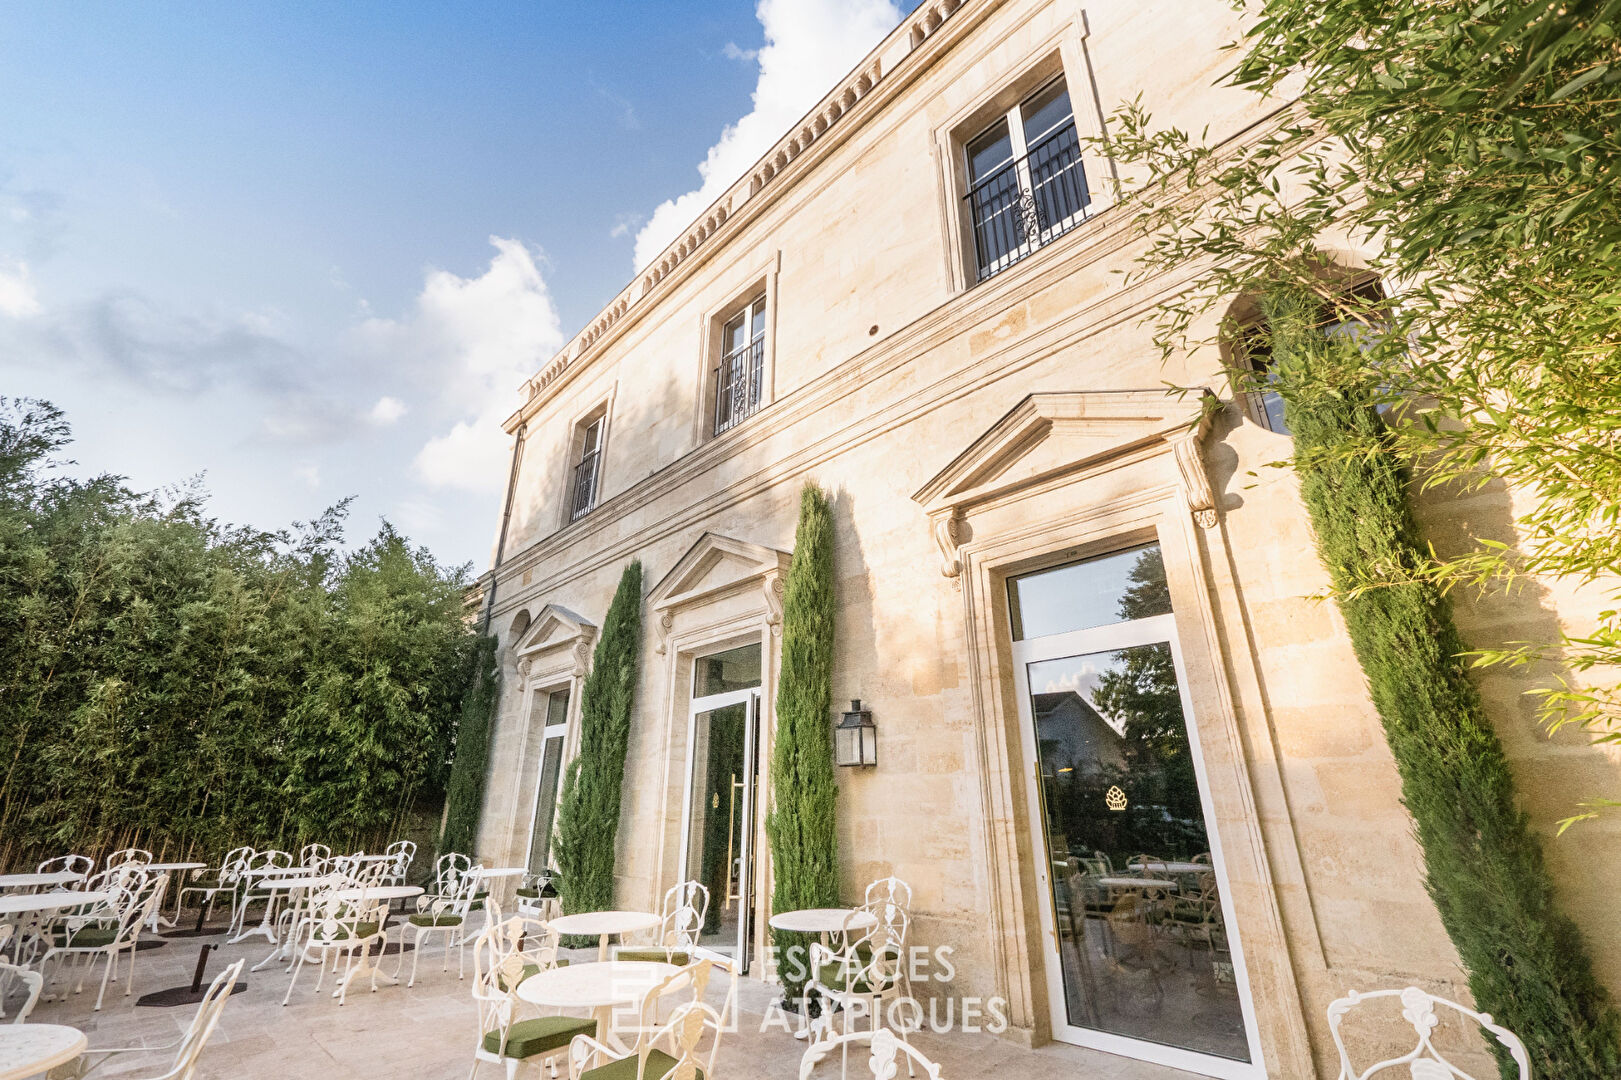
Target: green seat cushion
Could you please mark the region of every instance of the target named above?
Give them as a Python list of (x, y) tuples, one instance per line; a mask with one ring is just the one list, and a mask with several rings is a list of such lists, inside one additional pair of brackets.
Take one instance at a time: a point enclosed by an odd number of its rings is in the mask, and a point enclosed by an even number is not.
[[(637, 1071), (639, 1058), (632, 1056), (589, 1070), (581, 1075), (581, 1080), (642, 1080)], [(677, 1063), (676, 1059), (656, 1048), (649, 1051), (645, 1076), (646, 1080), (654, 1080), (669, 1073)], [(695, 1073), (697, 1080), (703, 1080), (704, 1072), (699, 1068)]]
[(517, 896), (526, 898), (535, 899), (539, 898), (539, 888), (524, 888), (520, 887), (516, 891)]
[(454, 914), (442, 914), (436, 915), (425, 913), (419, 913), (408, 916), (408, 921), (413, 925), (420, 927), (447, 926), (456, 926), (462, 923), (462, 917)]
[(853, 985), (845, 985), (845, 976), (841, 965), (837, 963), (829, 963), (819, 966), (817, 974), (817, 982), (831, 990), (862, 994), (875, 992), (865, 979), (856, 978)]
[(90, 948), (100, 947), (110, 944), (116, 939), (117, 933), (116, 925), (89, 925), (74, 933), (70, 942), (64, 933), (58, 932), (56, 936), (57, 947)]
[(678, 966), (686, 966), (690, 960), (689, 954), (684, 951), (667, 952), (664, 948), (641, 948), (621, 949), (613, 955), (616, 960), (668, 963)]
[[(522, 972), (519, 983), (526, 980), (540, 971), (539, 963), (525, 963), (522, 968)], [(503, 993), (509, 989), (505, 979), (501, 974), (496, 972), (496, 982), (498, 987)]]
[[(360, 938), (370, 937), (377, 932), (379, 924), (375, 922), (361, 922), (355, 925)], [(349, 936), (348, 930), (340, 928), (332, 940), (346, 940)]]
[[(561, 1016), (548, 1016), (516, 1021), (509, 1029), (504, 1055), (513, 1058), (524, 1058), (566, 1047), (576, 1035), (583, 1034), (595, 1037), (597, 1026), (595, 1019)], [(501, 1032), (497, 1030), (484, 1033), (483, 1049), (490, 1054), (502, 1054)]]

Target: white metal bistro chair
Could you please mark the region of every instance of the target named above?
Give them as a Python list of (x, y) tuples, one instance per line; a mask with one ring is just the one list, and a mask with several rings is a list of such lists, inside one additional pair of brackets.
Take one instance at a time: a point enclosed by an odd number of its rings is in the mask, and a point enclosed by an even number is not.
[(248, 871), (279, 868), (292, 868), (295, 864), (291, 853), (274, 849), (253, 852), (248, 858), (243, 874), (243, 886), (237, 893), (231, 928), (232, 933), (238, 933), (245, 927), (247, 910), (251, 904), (261, 902), (272, 905), (276, 903), (277, 895), (275, 890), (255, 888), (255, 879)]
[(393, 861), (388, 865), (387, 884), (404, 886), (418, 846), (410, 840), (399, 840), (388, 846), (384, 853), (393, 857)]
[(146, 864), (152, 862), (152, 853), (148, 850), (130, 847), (113, 852), (106, 857), (103, 863), (104, 868), (108, 869), (130, 863)]
[(652, 945), (622, 947), (614, 953), (618, 960), (662, 962), (683, 966), (689, 962), (703, 927), (709, 903), (709, 890), (697, 881), (686, 881), (671, 887), (663, 898), (661, 920)]
[[(465, 948), (467, 941), (467, 924), (479, 883), (478, 867), (469, 870), (459, 871), (453, 868), (447, 870), (441, 882), (442, 893), (438, 896), (421, 895), (417, 900), (418, 911), (408, 916), (407, 922), (415, 931), (412, 971), (408, 986), (414, 986), (419, 961), (425, 940), (442, 931), (445, 937), (443, 970), (448, 971), (448, 955), (453, 947), (458, 949), (458, 979), (465, 976)], [(498, 918), (498, 912), (492, 910), (489, 915), (492, 923)]]
[[(839, 948), (834, 949), (812, 941), (809, 951), (811, 977), (806, 990), (807, 1001), (813, 992), (823, 998), (821, 1015), (812, 1024), (812, 1042), (833, 1038), (833, 1014), (842, 1010), (843, 1025), (841, 1034), (850, 1034), (852, 1018), (860, 1013), (869, 1016), (869, 1030), (876, 1031), (885, 1024), (887, 1006), (905, 996), (902, 991), (910, 915), (897, 904), (880, 902), (871, 909), (857, 909), (846, 916)], [(862, 925), (869, 910), (877, 919), (872, 925)], [(902, 1041), (908, 1041), (904, 1026), (897, 1033)], [(912, 1075), (912, 1062), (908, 1057), (908, 1072)]]
[(97, 1069), (115, 1054), (146, 1053), (175, 1050), (175, 1057), (167, 1070), (141, 1080), (192, 1080), (202, 1051), (213, 1032), (245, 964), (245, 959), (239, 959), (224, 970), (212, 981), (187, 1029), (176, 1042), (154, 1047), (93, 1048), (86, 1051), (86, 1055), (104, 1054), (108, 1056), (90, 1066)]
[(198, 894), (205, 922), (211, 912), (214, 901), (222, 893), (230, 895), (233, 901), (233, 920), (235, 893), (244, 881), (242, 874), (255, 853), (252, 847), (242, 846), (228, 852), (218, 868), (195, 877), (178, 891), (176, 905), (178, 911), (184, 905), (187, 894)]
[[(6, 1017), (4, 1005), (14, 983), (19, 983), (26, 989), (23, 1002), (11, 1020), (12, 1023), (24, 1023), (37, 1002), (43, 986), (43, 977), (39, 972), (16, 964), (0, 961), (0, 1022), (4, 1022)], [(13, 925), (0, 922), (0, 951), (8, 943), (13, 933)]]
[[(721, 1014), (702, 1000), (714, 962), (703, 958), (653, 987), (644, 997), (639, 1016), (636, 1042), (628, 1054), (619, 1053), (590, 1035), (576, 1035), (570, 1045), (569, 1064), (570, 1080), (690, 1080), (700, 1072), (708, 1080), (714, 1076), (713, 1068), (724, 1026)], [(668, 1021), (658, 1027), (659, 999), (690, 987), (692, 996), (675, 1007)]]
[(299, 865), (306, 867), (313, 868), (323, 861), (330, 860), (332, 853), (329, 846), (318, 843), (310, 843), (303, 846), (299, 855)]
[(479, 1033), (470, 1080), (482, 1062), (504, 1066), (508, 1077), (514, 1077), (521, 1066), (553, 1059), (565, 1053), (575, 1035), (596, 1035), (597, 1025), (595, 1019), (555, 1015), (519, 1019), (523, 1006), (515, 991), (525, 979), (556, 963), (558, 934), (547, 927), (539, 928), (540, 946), (530, 949), (537, 927), (518, 916), (487, 926), (474, 941), (474, 980), (471, 992), (479, 1012)]
[[(1331, 1034), (1341, 1061), (1339, 1080), (1363, 1080), (1388, 1071), (1404, 1070), (1411, 1080), (1474, 1080), (1471, 1076), (1456, 1066), (1433, 1045), (1432, 1034), (1440, 1022), (1435, 1006), (1443, 1006), (1473, 1021), (1492, 1035), (1507, 1050), (1517, 1066), (1520, 1080), (1530, 1080), (1531, 1070), (1527, 1052), (1521, 1040), (1511, 1031), (1495, 1022), (1489, 1014), (1478, 1012), (1415, 987), (1361, 993), (1354, 991), (1330, 1003), (1327, 1013)], [(1401, 1015), (1416, 1031), (1417, 1042), (1413, 1049), (1400, 1056), (1378, 1062), (1361, 1071), (1355, 1069), (1343, 1040), (1341, 1024), (1352, 1009), (1367, 1002), (1397, 996), (1402, 1006)]]
[(872, 909), (880, 903), (896, 905), (910, 915), (912, 910), (912, 890), (908, 883), (894, 875), (872, 881), (866, 888), (862, 908)]
[(134, 962), (141, 927), (154, 913), (162, 897), (166, 874), (151, 875), (126, 863), (110, 872), (129, 871), (122, 879), (101, 886), (101, 890), (112, 892), (113, 898), (107, 910), (65, 917), (52, 931), (54, 942), (41, 960), (41, 972), (53, 958), (57, 960), (57, 975), (66, 959), (78, 959), (82, 964), (74, 994), (82, 992), (85, 977), (97, 958), (105, 959), (106, 966), (94, 1009), (101, 1010), (108, 981), (116, 981), (119, 954), (128, 951), (129, 967), (125, 984), (125, 997), (132, 992)]
[(921, 1067), (928, 1080), (941, 1080), (941, 1068), (886, 1028), (877, 1030), (850, 1032), (810, 1046), (802, 1057), (799, 1072), (799, 1080), (808, 1080), (815, 1067), (836, 1049), (846, 1053), (851, 1045), (866, 1045), (869, 1049), (868, 1065), (875, 1080), (889, 1080), (898, 1074), (897, 1056), (904, 1056), (907, 1061), (909, 1074), (915, 1075), (914, 1066)]
[(66, 872), (79, 874), (83, 877), (88, 877), (94, 872), (95, 862), (91, 857), (77, 854), (70, 854), (45, 860), (37, 866), (36, 872), (41, 874)]
[[(354, 887), (345, 880), (337, 880), (311, 896), (309, 912), (293, 928), (295, 958), (292, 965), (292, 976), (282, 1004), (287, 1004), (305, 962), (316, 961), (321, 966), (314, 989), (319, 994), (324, 980), (328, 959), (332, 960), (335, 975), (339, 956), (346, 960), (338, 996), (340, 1005), (345, 1004), (358, 950), (361, 966), (365, 966), (374, 944), (381, 951), (386, 935), (382, 928), (385, 913), (378, 904), (363, 900), (342, 900), (341, 893)], [(378, 970), (374, 964), (371, 971), (371, 990), (376, 991)]]

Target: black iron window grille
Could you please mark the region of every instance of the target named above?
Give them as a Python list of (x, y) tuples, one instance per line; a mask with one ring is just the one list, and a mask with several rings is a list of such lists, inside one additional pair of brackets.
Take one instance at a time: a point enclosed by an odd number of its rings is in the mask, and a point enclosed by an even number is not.
[(574, 522), (591, 510), (596, 504), (599, 486), (603, 420), (599, 418), (587, 425), (584, 432), (580, 459), (574, 468), (570, 502), (569, 520)]
[(973, 228), (979, 281), (985, 280), (1074, 228), (1088, 216), (1091, 199), (1075, 125), (1071, 121), (1046, 135), (1023, 155), (976, 182), (965, 198)]
[(754, 302), (749, 310), (728, 324), (723, 333), (723, 342), (730, 344), (743, 339), (723, 355), (712, 374), (715, 389), (713, 419), (713, 434), (717, 436), (734, 427), (757, 411), (761, 404), (764, 367), (764, 305), (762, 299)]

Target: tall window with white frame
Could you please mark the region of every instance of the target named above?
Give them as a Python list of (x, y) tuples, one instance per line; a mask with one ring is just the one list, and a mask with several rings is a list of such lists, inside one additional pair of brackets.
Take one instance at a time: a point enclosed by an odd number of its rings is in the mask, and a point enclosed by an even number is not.
[(541, 742), (541, 754), (535, 798), (530, 842), (525, 866), (531, 873), (544, 874), (550, 870), (550, 846), (558, 798), (563, 755), (565, 750), (570, 693), (566, 687), (537, 695), (536, 708), (545, 710)]
[(964, 200), (973, 235), (978, 280), (984, 281), (1084, 221), (1092, 203), (1067, 85), (1061, 75), (1040, 87), (965, 143), (968, 190)]
[(588, 513), (596, 504), (599, 492), (602, 452), (606, 421), (606, 414), (600, 414), (582, 424), (579, 456), (573, 467), (569, 512), (569, 521), (574, 521)]
[(761, 293), (724, 322), (721, 333), (721, 356), (713, 373), (714, 395), (712, 434), (719, 436), (759, 410), (762, 398), (766, 315), (766, 295)]

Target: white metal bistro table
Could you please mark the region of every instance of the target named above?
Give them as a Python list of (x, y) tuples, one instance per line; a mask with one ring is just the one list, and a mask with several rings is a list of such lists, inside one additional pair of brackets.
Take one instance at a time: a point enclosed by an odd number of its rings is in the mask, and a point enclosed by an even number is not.
[(614, 960), (571, 965), (543, 970), (523, 981), (517, 989), (517, 996), (526, 1002), (544, 1007), (592, 1009), (597, 1022), (597, 1038), (623, 1054), (629, 1049), (611, 1028), (615, 1007), (629, 1004), (640, 1005), (650, 990), (684, 968), (663, 962)]
[(249, 891), (259, 891), (268, 893), (261, 922), (251, 929), (243, 928), (227, 944), (234, 944), (260, 934), (273, 944), (280, 944), (276, 935), (274, 925), (274, 916), (279, 898), (277, 893), (312, 887), (325, 882), (325, 878), (311, 876), (307, 867), (263, 867), (244, 871), (244, 875), (258, 879)]
[[(317, 888), (330, 883), (332, 879), (326, 876), (304, 876), (302, 877), (278, 877), (266, 882), (264, 886), (279, 892), (295, 893), (308, 889)], [(295, 924), (289, 927), (285, 938), (278, 941), (274, 934), (274, 926), (271, 927), (271, 941), (277, 941), (277, 947), (259, 963), (253, 966), (252, 971), (257, 971), (277, 960), (289, 958), (299, 928)], [(260, 933), (261, 927), (256, 929), (251, 933)], [(267, 903), (267, 912), (272, 905)]]
[[(390, 902), (399, 899), (408, 899), (423, 895), (425, 891), (422, 886), (401, 885), (364, 887), (342, 890), (336, 894), (339, 899), (346, 902), (385, 901)], [(369, 947), (363, 952), (360, 964), (352, 969), (341, 979), (332, 996), (339, 997), (345, 986), (357, 983), (362, 977), (369, 978), (375, 967), (378, 980), (386, 985), (396, 985), (399, 981), (399, 969), (403, 966), (404, 950), (402, 945), (399, 955), (400, 959), (393, 975), (386, 974), (375, 962)], [(379, 958), (387, 945), (387, 912), (382, 923), (383, 941), (378, 953)]]
[(606, 962), (608, 958), (610, 937), (640, 931), (658, 926), (663, 921), (659, 915), (647, 912), (614, 910), (612, 911), (588, 912), (562, 916), (551, 921), (551, 926), (561, 934), (572, 935), (600, 935), (598, 962)]
[(475, 867), (473, 872), (477, 875), (481, 883), (488, 881), (492, 883), (491, 892), (497, 886), (501, 886), (501, 894), (498, 898), (504, 907), (508, 899), (503, 883), (509, 879), (521, 879), (528, 871), (521, 867)]
[(1151, 888), (1166, 891), (1176, 891), (1178, 887), (1176, 882), (1172, 880), (1146, 877), (1120, 876), (1105, 876), (1094, 879), (1097, 884), (1113, 888), (1126, 889), (1138, 889)]
[(51, 888), (56, 888), (84, 880), (86, 875), (69, 870), (44, 873), (25, 872), (0, 875), (0, 890)]
[[(871, 912), (848, 908), (818, 908), (774, 913), (768, 921), (772, 928), (786, 931), (818, 934), (821, 945), (827, 946), (830, 935), (841, 934), (847, 929), (867, 929), (877, 924), (877, 917)], [(802, 1039), (808, 1037), (810, 1018), (802, 1003), (801, 1027), (793, 1033), (795, 1038)]]
[(1214, 868), (1212, 864), (1187, 861), (1147, 859), (1140, 861), (1134, 861), (1130, 865), (1133, 870), (1141, 871), (1147, 869), (1155, 872), (1173, 874), (1187, 874), (1213, 872)]
[(59, 910), (68, 907), (91, 906), (107, 904), (113, 899), (112, 893), (101, 891), (55, 891), (42, 893), (0, 896), (0, 920), (9, 920), (12, 916)]
[(66, 1025), (28, 1023), (0, 1025), (0, 1080), (20, 1080), (40, 1074), (75, 1060), (87, 1049), (87, 1036), (77, 1029)]

